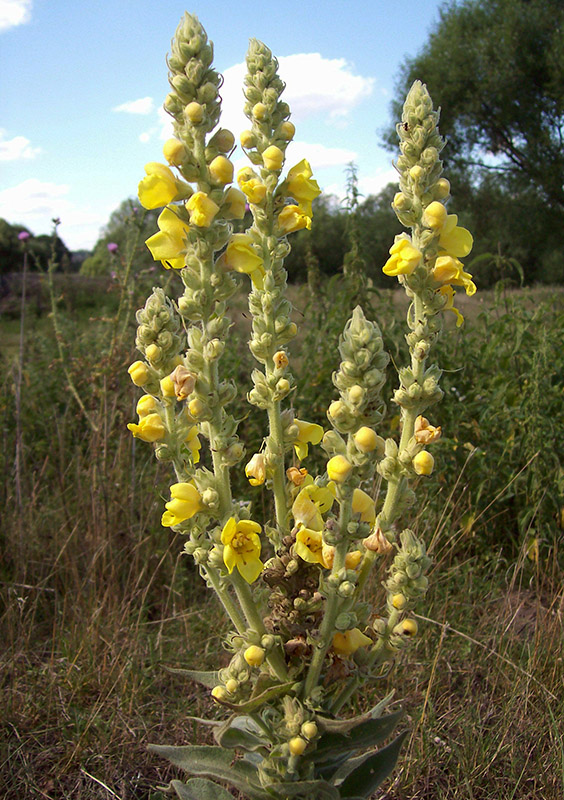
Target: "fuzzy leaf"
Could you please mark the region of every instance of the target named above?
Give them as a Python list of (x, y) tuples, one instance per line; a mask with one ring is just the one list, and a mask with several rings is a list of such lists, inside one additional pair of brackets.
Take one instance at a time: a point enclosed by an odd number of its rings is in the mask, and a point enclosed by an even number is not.
[(180, 781), (176, 780), (171, 781), (170, 785), (175, 791), (180, 800), (233, 800), (232, 795), (226, 790), (218, 784), (203, 778), (195, 778), (190, 780), (185, 784)]
[(344, 734), (361, 723), (371, 719), (379, 718), (382, 713), (392, 700), (394, 695), (394, 691), (392, 691), (370, 710), (364, 714), (356, 717), (342, 720), (340, 719), (333, 719), (321, 717), (316, 718), (322, 730), (329, 732), (341, 733)]
[(353, 769), (339, 786), (340, 797), (344, 800), (351, 800), (358, 797), (368, 798), (392, 772), (398, 759), (400, 749), (407, 732), (406, 730), (384, 748), (366, 756), (354, 760), (355, 764)]
[(218, 671), (202, 671), (171, 667), (165, 666), (164, 669), (170, 673), (182, 675), (192, 680), (194, 680), (209, 688), (214, 688), (219, 682)]
[(223, 723), (219, 729), (214, 730), (214, 739), (220, 747), (227, 748), (239, 748), (247, 751), (251, 751), (266, 747), (268, 743), (261, 734), (260, 730), (249, 717), (239, 716), (233, 715), (230, 719)]
[(282, 684), (277, 684), (258, 695), (250, 698), (249, 700), (238, 704), (231, 703), (227, 701), (220, 701), (222, 705), (240, 713), (249, 712), (258, 709), (267, 702), (273, 699), (289, 693), (296, 685), (296, 681), (293, 681)]
[(219, 747), (211, 746), (182, 746), (148, 745), (149, 750), (168, 759), (177, 766), (197, 776), (208, 776), (225, 781), (249, 796), (258, 800), (263, 800), (269, 796), (258, 786), (257, 769), (248, 760), (239, 760), (234, 750), (225, 750)]
[(302, 781), (274, 783), (267, 789), (272, 797), (277, 798), (283, 797), (284, 799), (297, 797), (301, 800), (306, 797), (309, 800), (339, 800), (340, 795), (338, 790), (325, 781), (319, 780), (313, 780), (311, 781)]
[(340, 757), (362, 749), (371, 748), (388, 738), (403, 715), (403, 711), (399, 711), (381, 718), (363, 720), (345, 734), (328, 732), (324, 733), (318, 742), (316, 750), (312, 753), (311, 757), (317, 764), (335, 759), (341, 761)]

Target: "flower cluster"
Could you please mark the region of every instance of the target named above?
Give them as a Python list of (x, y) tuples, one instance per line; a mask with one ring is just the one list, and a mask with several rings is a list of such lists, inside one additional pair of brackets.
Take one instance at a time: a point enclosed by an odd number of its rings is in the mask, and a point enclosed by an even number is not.
[[(230, 662), (216, 673), (187, 672), (208, 686), (215, 704), (230, 711), (230, 718), (213, 729), (217, 747), (206, 748), (205, 775), (224, 779), (226, 762), (235, 787), (248, 796), (342, 797), (338, 770), (345, 761), (380, 739), (362, 727), (367, 718), (339, 721), (336, 716), (370, 671), (391, 659), (417, 631), (413, 617), (406, 616), (424, 593), (429, 562), (424, 546), (410, 529), (397, 533), (396, 522), (415, 497), (410, 483), (432, 473), (434, 458), (427, 449), (442, 432), (422, 414), (440, 398), (440, 369), (425, 362), (439, 330), (438, 312), (452, 307), (453, 286), (476, 289), (459, 260), (471, 251), (472, 237), (444, 207), (449, 185), (440, 176), (440, 139), (432, 106), (424, 88), (417, 84), (408, 97), (402, 130), (401, 190), (393, 202), (401, 219), (413, 229), (397, 238), (384, 272), (398, 277), (414, 303), (408, 319), (411, 365), (400, 370), (400, 384), (392, 400), (401, 407), (401, 440), (383, 439), (376, 431), (384, 410), (382, 391), (389, 359), (378, 327), (357, 305), (339, 341), (340, 363), (333, 379), (338, 395), (327, 407), (329, 428), (295, 416), (291, 403), (295, 387), (288, 345), (297, 332), (286, 290), (285, 258), (290, 249), (288, 234), (311, 228), (314, 202), (321, 191), (305, 159), (286, 170), (286, 150), (295, 133), (276, 60), (267, 46), (252, 38), (247, 56), (244, 111), (250, 124), (239, 139), (250, 164), (233, 174), (234, 135), (219, 125), (221, 76), (212, 68), (213, 48), (197, 18), (186, 13), (177, 30), (169, 60), (171, 90), (164, 104), (174, 121), (174, 137), (164, 144), (165, 164), (150, 162), (139, 185), (139, 200), (146, 209), (161, 209), (157, 231), (146, 243), (155, 260), (180, 274), (183, 290), (176, 302), (156, 288), (138, 314), (137, 346), (142, 358), (129, 366), (130, 379), (145, 392), (137, 403), (138, 422), (127, 425), (135, 437), (155, 445), (156, 456), (171, 463), (176, 477), (164, 502), (162, 525), (186, 537), (184, 548), (221, 602), (233, 626), (225, 642)], [(227, 305), (241, 283), (248, 287), (251, 322), (250, 350), (256, 362), (247, 401), (265, 415), (266, 431), (259, 451), (247, 457), (229, 406), (239, 391), (234, 381), (221, 378), (221, 362), (231, 326)], [(374, 562), (395, 550), (386, 588), (385, 614), (379, 615), (362, 595)], [(162, 748), (173, 761), (198, 774), (203, 748)], [(232, 470), (249, 479), (251, 500), (238, 501), (232, 494)], [(310, 449), (320, 446), (327, 457), (321, 475), (310, 472)], [(373, 489), (378, 474), (386, 485), (385, 500), (376, 502)], [(371, 754), (371, 770), (382, 775), (382, 753)], [(251, 223), (234, 233), (231, 220), (243, 220), (248, 207)], [(170, 786), (181, 798), (188, 791), (176, 780)], [(206, 777), (198, 785), (205, 794), (214, 791)], [(253, 751), (252, 759), (238, 759), (239, 752)], [(383, 718), (391, 731), (394, 714)], [(382, 715), (389, 699), (377, 706)]]

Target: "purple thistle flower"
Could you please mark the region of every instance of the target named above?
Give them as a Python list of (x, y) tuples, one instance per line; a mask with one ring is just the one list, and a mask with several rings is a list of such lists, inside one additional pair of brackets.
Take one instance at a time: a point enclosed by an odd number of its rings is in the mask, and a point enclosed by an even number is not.
[(118, 248), (118, 244), (114, 242), (111, 242), (107, 244), (107, 249), (110, 253), (114, 253), (117, 252)]
[(20, 241), (24, 241), (30, 238), (30, 233), (26, 231), (22, 231), (18, 233), (18, 238)]

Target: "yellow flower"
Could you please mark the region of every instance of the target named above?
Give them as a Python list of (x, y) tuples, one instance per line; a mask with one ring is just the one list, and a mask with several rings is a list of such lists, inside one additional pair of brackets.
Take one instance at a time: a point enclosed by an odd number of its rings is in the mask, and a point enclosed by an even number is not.
[[(345, 569), (355, 569), (362, 559), (363, 555), (362, 551), (356, 550), (347, 553), (345, 557)], [(327, 568), (331, 569), (333, 566), (335, 554), (335, 547), (324, 543), (323, 548), (323, 557)]]
[(266, 193), (266, 186), (256, 175), (250, 167), (245, 167), (237, 172), (237, 180), (240, 188), (247, 198), (250, 203), (255, 204), (259, 204), (264, 200)]
[(166, 430), (159, 413), (150, 413), (140, 419), (139, 424), (130, 423), (126, 426), (132, 433), (134, 437), (147, 442), (153, 442), (161, 440), (165, 437)]
[(342, 483), (347, 479), (352, 469), (352, 465), (343, 455), (336, 455), (329, 460), (327, 464), (327, 473), (331, 481), (335, 481), (337, 483)]
[(263, 163), (266, 169), (273, 171), (279, 171), (282, 167), (284, 160), (284, 154), (282, 150), (274, 145), (267, 147), (262, 154), (263, 159)]
[(304, 421), (295, 418), (293, 423), (298, 429), (298, 434), (294, 442), (294, 446), (297, 456), (300, 461), (304, 459), (308, 453), (308, 443), (315, 445), (320, 443), (324, 433), (323, 428), (317, 424)]
[(434, 466), (434, 458), (431, 453), (425, 450), (421, 450), (412, 460), (413, 468), (418, 475), (428, 476), (432, 473)]
[(307, 160), (305, 158), (289, 170), (286, 181), (287, 183), (288, 194), (297, 201), (300, 209), (308, 216), (312, 217), (312, 201), (322, 193), (316, 181), (311, 179), (313, 173)]
[(262, 258), (253, 247), (253, 240), (248, 234), (242, 233), (238, 233), (232, 235), (225, 251), (221, 258), (220, 264), (228, 269), (233, 269), (241, 273), (248, 274), (256, 287), (260, 289), (263, 287), (263, 280), (265, 273)]
[(457, 226), (458, 218), (456, 214), (448, 215), (440, 233), (439, 244), (448, 254), (458, 257), (465, 257), (471, 252), (473, 245), (473, 239), (472, 235), (467, 229)]
[(371, 644), (372, 640), (357, 628), (354, 628), (344, 632), (335, 632), (333, 639), (333, 650), (339, 655), (343, 655), (347, 656), (352, 654), (361, 647)]
[(245, 473), (251, 485), (256, 486), (264, 484), (266, 477), (266, 472), (264, 455), (260, 453), (255, 453), (245, 467)]
[(427, 419), (420, 414), (415, 420), (414, 431), (415, 438), (418, 443), (426, 445), (435, 441), (441, 436), (441, 426), (436, 427), (431, 425)]
[(298, 205), (285, 205), (278, 215), (278, 232), (280, 236), (284, 236), (302, 229), (311, 230), (311, 217), (302, 211)]
[(422, 218), (422, 222), (424, 226), (436, 231), (442, 229), (447, 219), (447, 211), (444, 205), (437, 201), (432, 201), (425, 209)]
[(169, 527), (177, 525), (191, 518), (202, 509), (201, 495), (196, 487), (191, 483), (182, 482), (174, 484), (170, 487), (171, 500), (165, 504), (166, 511), (162, 514), (161, 524), (165, 527)]
[(190, 222), (198, 227), (209, 227), (219, 210), (219, 206), (204, 192), (198, 191), (192, 195), (185, 205), (190, 215)]
[(309, 563), (318, 563), (325, 568), (329, 567), (323, 556), (323, 540), (321, 532), (307, 528), (300, 527), (296, 534), (296, 541), (294, 547), (296, 554), (305, 561)]
[(414, 246), (409, 238), (405, 238), (398, 239), (390, 249), (390, 257), (383, 268), (383, 273), (389, 276), (410, 275), (420, 263), (422, 258), (421, 252)]
[(365, 492), (359, 488), (355, 488), (353, 492), (352, 503), (352, 509), (354, 513), (359, 513), (361, 522), (365, 522), (374, 523), (376, 516), (374, 500)]
[(201, 443), (198, 437), (198, 429), (197, 425), (193, 425), (189, 430), (185, 440), (186, 445), (190, 451), (193, 464), (197, 464), (200, 460), (200, 455)]
[[(139, 200), (142, 206), (147, 209), (155, 209), (167, 205), (182, 194), (182, 185), (176, 179), (170, 168), (162, 164), (155, 162), (151, 162), (145, 165), (146, 177), (141, 180), (138, 186), (138, 194)], [(189, 191), (189, 186), (185, 186)]]
[(186, 235), (189, 229), (188, 224), (181, 220), (176, 212), (167, 207), (161, 213), (158, 218), (159, 232), (147, 239), (146, 244), (154, 259), (161, 262), (166, 268), (182, 269), (185, 265), (185, 259), (184, 252)]
[(213, 159), (209, 166), (210, 173), (215, 181), (220, 184), (224, 185), (232, 182), (234, 168), (232, 163), (229, 159), (222, 155), (219, 155)]
[(135, 385), (141, 387), (146, 384), (149, 379), (149, 370), (147, 366), (144, 362), (138, 360), (131, 364), (128, 371), (132, 381)]
[(433, 277), (438, 283), (464, 286), (467, 295), (472, 296), (476, 291), (476, 287), (472, 280), (472, 275), (464, 271), (462, 263), (456, 258), (450, 255), (441, 255), (436, 259), (433, 271)]
[(334, 485), (330, 484), (326, 487), (322, 487), (310, 482), (301, 489), (293, 503), (292, 508), (292, 514), (297, 525), (301, 525), (305, 528), (315, 531), (321, 531), (324, 525), (322, 515), (329, 511), (335, 499)]
[(439, 288), (439, 293), (445, 297), (447, 301), (443, 309), (446, 311), (452, 311), (456, 316), (456, 327), (460, 327), (464, 323), (464, 318), (457, 308), (453, 306), (455, 292), (451, 285), (446, 285)]
[(232, 516), (224, 526), (221, 536), (221, 541), (224, 546), (223, 553), (223, 560), (230, 574), (236, 566), (241, 575), (249, 584), (255, 581), (261, 572), (264, 566), (260, 560), (261, 544), (259, 534), (262, 527), (256, 522), (249, 520), (236, 521)]
[(225, 193), (222, 209), (224, 219), (243, 219), (245, 214), (246, 206), (246, 197), (242, 192), (234, 187), (230, 187)]

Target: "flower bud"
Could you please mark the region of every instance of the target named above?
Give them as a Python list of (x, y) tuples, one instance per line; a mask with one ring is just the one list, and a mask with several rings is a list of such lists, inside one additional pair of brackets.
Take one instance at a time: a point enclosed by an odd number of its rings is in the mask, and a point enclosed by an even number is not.
[(412, 464), (415, 471), (418, 475), (429, 475), (432, 473), (434, 466), (434, 457), (428, 451), (422, 450), (413, 459)]
[(245, 650), (244, 654), (244, 658), (247, 663), (252, 667), (256, 667), (260, 666), (264, 662), (265, 656), (265, 650), (262, 648), (255, 645), (251, 645)]
[(175, 397), (175, 389), (174, 382), (169, 374), (160, 380), (160, 386), (163, 397)]
[(209, 170), (212, 177), (216, 183), (224, 185), (233, 182), (233, 172), (234, 168), (232, 162), (223, 155), (219, 155), (213, 159), (209, 166)]
[(158, 401), (151, 395), (143, 395), (139, 400), (136, 407), (136, 410), (139, 417), (142, 418), (156, 410), (158, 406)]
[(232, 678), (227, 680), (225, 687), (227, 691), (231, 694), (235, 694), (237, 691), (239, 687), (239, 682)]
[(221, 686), (217, 686), (212, 689), (211, 694), (214, 699), (219, 702), (224, 702), (228, 700), (228, 693), (225, 687)]
[(295, 134), (295, 127), (293, 123), (288, 120), (284, 121), (280, 127), (280, 135), (287, 141), (292, 140)]
[(373, 429), (363, 425), (354, 435), (354, 440), (357, 447), (361, 452), (365, 453), (374, 451), (378, 444), (380, 438)]
[(308, 721), (303, 724), (301, 728), (301, 733), (306, 739), (310, 741), (316, 737), (318, 733), (318, 728), (316, 723), (312, 721)]
[(265, 149), (262, 155), (265, 168), (272, 171), (278, 171), (281, 169), (284, 162), (284, 154), (282, 150), (274, 145), (272, 145)]
[(352, 465), (343, 455), (336, 455), (327, 462), (327, 472), (329, 479), (339, 483), (346, 481), (352, 469)]
[(159, 346), (155, 344), (150, 344), (146, 349), (145, 354), (147, 358), (151, 361), (156, 361), (160, 358), (161, 354), (161, 350)]
[(252, 147), (255, 145), (256, 141), (255, 137), (252, 131), (248, 130), (244, 130), (240, 136), (240, 141), (243, 148), (247, 149)]
[(268, 109), (267, 109), (266, 105), (261, 102), (257, 102), (254, 106), (252, 110), (252, 115), (254, 119), (260, 121), (264, 120), (268, 113)]
[(215, 145), (221, 152), (226, 153), (231, 151), (235, 144), (235, 138), (232, 132), (226, 128), (222, 128), (214, 135), (210, 141), (210, 145)]
[(167, 140), (163, 146), (163, 154), (168, 163), (173, 166), (178, 166), (182, 164), (182, 162), (186, 156), (186, 149), (183, 143), (173, 137)]
[(291, 739), (288, 744), (291, 755), (296, 756), (301, 756), (305, 750), (307, 746), (307, 742), (303, 738), (298, 736)]
[(142, 386), (146, 384), (149, 379), (149, 371), (147, 365), (141, 361), (136, 361), (127, 369), (133, 383), (137, 386)]
[(444, 178), (440, 178), (436, 183), (434, 191), (434, 195), (437, 200), (442, 200), (446, 198), (450, 193), (450, 184), (448, 180)]
[(204, 110), (203, 106), (199, 103), (194, 101), (187, 105), (184, 112), (186, 117), (194, 124), (198, 124), (202, 121), (204, 114)]
[(416, 621), (412, 619), (406, 619), (396, 625), (393, 632), (407, 637), (412, 637), (417, 634), (418, 628)]
[(444, 205), (438, 201), (434, 201), (428, 205), (423, 213), (422, 220), (424, 226), (436, 231), (440, 230), (445, 224), (447, 217), (447, 211)]

